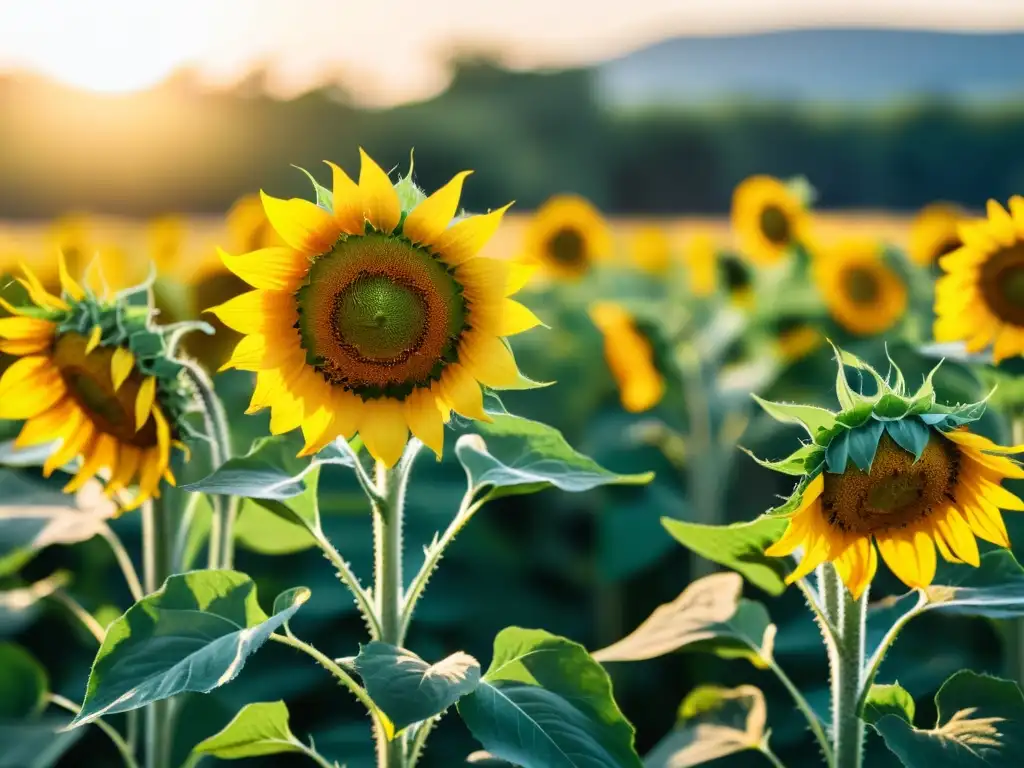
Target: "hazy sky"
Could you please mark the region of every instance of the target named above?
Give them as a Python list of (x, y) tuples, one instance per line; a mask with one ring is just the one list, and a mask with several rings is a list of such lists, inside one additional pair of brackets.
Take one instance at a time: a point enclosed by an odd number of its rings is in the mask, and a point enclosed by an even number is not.
[(384, 103), (429, 95), (445, 85), (444, 55), (456, 46), (499, 51), (510, 65), (526, 67), (598, 61), (671, 36), (745, 31), (792, 26), (892, 26), (983, 30), (1024, 28), (1024, 0), (561, 0), (151, 0), (0, 0), (0, 68), (26, 68), (95, 90), (122, 91), (150, 86), (181, 65), (193, 65), (214, 82), (233, 82), (258, 63), (269, 65), (275, 90), (287, 95), (335, 77), (366, 101)]

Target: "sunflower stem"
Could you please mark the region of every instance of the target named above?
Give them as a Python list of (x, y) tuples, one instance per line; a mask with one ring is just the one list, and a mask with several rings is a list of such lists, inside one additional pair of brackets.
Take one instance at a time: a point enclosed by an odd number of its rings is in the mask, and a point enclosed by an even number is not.
[[(865, 725), (860, 716), (859, 709), (861, 702), (862, 680), (865, 669), (865, 626), (868, 589), (855, 601), (836, 574), (835, 576), (839, 632), (837, 658), (832, 665), (832, 731), (835, 768), (861, 768), (863, 757), (863, 745), (865, 734)], [(835, 571), (833, 565), (827, 565), (828, 569)]]
[(818, 566), (816, 573), (821, 611), (832, 627), (836, 627), (838, 621), (839, 605), (841, 588), (839, 583), (838, 576), (834, 568), (829, 563)]
[[(1007, 673), (1009, 678), (1024, 686), (1024, 619), (1017, 619), (1007, 623), (1005, 637), (1007, 646), (1006, 661)], [(1016, 412), (1011, 415), (1011, 436), (1013, 445), (1024, 443), (1024, 414)]]
[[(144, 588), (147, 595), (153, 594), (170, 574), (170, 559), (175, 533), (167, 530), (169, 519), (168, 510), (158, 509), (155, 500), (149, 499), (142, 506), (142, 528)], [(144, 732), (145, 768), (169, 768), (173, 738), (173, 703), (170, 699), (151, 703), (144, 708), (145, 725)]]

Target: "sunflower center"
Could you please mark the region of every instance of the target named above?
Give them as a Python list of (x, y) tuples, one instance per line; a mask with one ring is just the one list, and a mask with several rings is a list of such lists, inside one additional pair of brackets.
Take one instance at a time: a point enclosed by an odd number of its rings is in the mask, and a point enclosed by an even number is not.
[(791, 230), (789, 218), (783, 209), (775, 205), (769, 204), (762, 209), (759, 219), (760, 228), (764, 236), (771, 242), (777, 245), (787, 244), (791, 238)]
[(115, 438), (120, 442), (140, 447), (151, 447), (158, 444), (154, 419), (149, 419), (141, 431), (135, 430), (135, 405), (143, 379), (139, 371), (134, 368), (118, 390), (114, 391), (111, 370), (114, 348), (101, 346), (86, 354), (87, 338), (78, 334), (66, 333), (59, 336), (54, 347), (53, 358), (70, 395), (85, 413), (96, 429)]
[(329, 383), (352, 391), (366, 399), (385, 397), (401, 398), (439, 378), (444, 367), (455, 360), (458, 340), (465, 326), (466, 307), (461, 287), (445, 265), (430, 253), (398, 237), (373, 233), (339, 241), (334, 248), (314, 261), (305, 284), (297, 293), (299, 312), (298, 330), (308, 363), (314, 366)]
[(1024, 327), (1024, 244), (1018, 243), (993, 254), (982, 266), (980, 277), (980, 289), (990, 309), (1001, 321)]
[(565, 266), (579, 266), (585, 263), (585, 240), (579, 231), (569, 228), (564, 228), (554, 232), (549, 241), (549, 251), (554, 261)]
[(880, 440), (874, 461), (869, 472), (864, 472), (851, 463), (842, 474), (825, 472), (822, 500), (824, 512), (830, 524), (841, 531), (861, 534), (874, 533), (905, 527), (925, 518), (941, 505), (950, 503), (956, 486), (959, 464), (957, 451), (954, 445), (933, 432), (920, 458), (916, 462), (913, 455), (898, 445), (885, 433)]
[(845, 271), (844, 280), (849, 298), (857, 304), (873, 304), (879, 297), (881, 290), (876, 274), (870, 270), (862, 267), (853, 267)]

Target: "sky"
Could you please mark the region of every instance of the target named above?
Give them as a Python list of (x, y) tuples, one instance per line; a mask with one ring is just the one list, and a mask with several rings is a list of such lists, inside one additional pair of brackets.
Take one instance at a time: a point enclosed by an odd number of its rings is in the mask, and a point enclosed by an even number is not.
[(193, 68), (211, 85), (229, 85), (261, 65), (269, 71), (269, 88), (286, 97), (335, 79), (364, 104), (383, 105), (427, 97), (444, 88), (449, 74), (444, 62), (454, 49), (497, 52), (508, 65), (521, 68), (567, 66), (601, 61), (667, 38), (691, 34), (739, 33), (797, 26), (879, 26), (982, 31), (1024, 29), (1024, 0), (629, 0), (302, 0), (0, 0), (0, 70), (27, 70), (94, 91), (124, 92), (148, 88), (183, 66)]

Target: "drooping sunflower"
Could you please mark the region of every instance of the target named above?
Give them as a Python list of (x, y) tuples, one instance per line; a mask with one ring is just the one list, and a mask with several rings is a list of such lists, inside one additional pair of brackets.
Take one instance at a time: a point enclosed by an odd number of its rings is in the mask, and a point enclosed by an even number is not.
[(741, 252), (756, 263), (768, 265), (778, 262), (793, 247), (802, 242), (806, 236), (809, 222), (809, 216), (802, 200), (792, 189), (777, 178), (757, 174), (742, 181), (734, 190), (731, 212), (732, 225), (739, 240)]
[(872, 241), (849, 239), (828, 247), (815, 257), (813, 268), (815, 281), (832, 318), (845, 330), (856, 335), (872, 335), (882, 333), (893, 327), (905, 314), (908, 301), (908, 290), (900, 276), (883, 261), (880, 245)]
[(654, 225), (647, 225), (639, 227), (633, 234), (630, 245), (630, 257), (633, 264), (641, 270), (656, 275), (664, 275), (670, 268), (672, 261), (672, 243), (667, 233), (662, 227)]
[(181, 374), (181, 365), (168, 356), (165, 340), (159, 329), (151, 324), (151, 310), (99, 297), (72, 278), (61, 255), (58, 261), (62, 295), (49, 294), (32, 271), (24, 267), (24, 278), (18, 278), (35, 306), (18, 308), (0, 299), (0, 303), (13, 316), (0, 319), (0, 351), (18, 358), (0, 377), (0, 418), (26, 421), (16, 441), (19, 447), (55, 443), (42, 469), (46, 477), (79, 457), (82, 463), (65, 490), (71, 493), (102, 472), (108, 475), (107, 491), (110, 495), (137, 483), (140, 489), (128, 509), (160, 494), (160, 481), (175, 482), (170, 466), (172, 447), (185, 448), (180, 439), (185, 432), (184, 415), (193, 398)]
[(1024, 197), (1016, 196), (1009, 201), (1010, 213), (994, 200), (988, 201), (988, 219), (962, 223), (958, 230), (964, 246), (939, 259), (940, 266), (946, 273), (936, 283), (934, 337), (941, 342), (964, 340), (968, 351), (977, 352), (991, 345), (995, 362), (1024, 353)]
[(960, 248), (962, 244), (958, 231), (958, 225), (968, 219), (966, 215), (959, 207), (948, 203), (938, 202), (924, 207), (918, 213), (910, 225), (908, 247), (909, 254), (913, 261), (922, 266), (929, 266), (935, 264), (939, 258)]
[(545, 202), (537, 211), (529, 223), (525, 236), (525, 257), (539, 264), (544, 271), (556, 278), (571, 280), (577, 279), (586, 274), (593, 264), (609, 257), (612, 250), (612, 239), (610, 229), (598, 210), (587, 200), (577, 195), (557, 195)]
[(301, 427), (306, 440), (303, 454), (315, 453), (337, 437), (350, 438), (358, 432), (371, 455), (388, 466), (398, 462), (410, 432), (440, 455), (443, 445), (443, 425), (452, 410), (471, 418), (486, 420), (481, 385), (494, 388), (517, 386), (522, 379), (505, 338), (541, 324), (529, 309), (510, 298), (526, 281), (530, 270), (517, 264), (481, 257), (477, 254), (495, 232), (508, 206), (487, 214), (454, 219), (466, 171), (427, 198), (406, 177), (397, 184), (362, 150), (358, 184), (332, 162), (333, 190), (318, 189), (318, 199), (333, 199), (325, 208), (301, 199), (282, 200), (263, 194), (267, 216), (286, 244), (239, 256), (220, 254), (226, 266), (255, 289), (210, 310), (227, 325), (245, 335), (225, 367), (257, 372), (249, 413), (271, 407), (271, 430), (275, 435)]
[(984, 402), (953, 407), (937, 405), (931, 374), (920, 389), (910, 395), (897, 368), (893, 387), (867, 364), (845, 352), (838, 352), (841, 363), (859, 369), (876, 381), (877, 393), (870, 397), (854, 392), (843, 368), (836, 387), (843, 410), (838, 414), (779, 403), (762, 403), (770, 414), (785, 421), (802, 423), (814, 439), (784, 460), (761, 464), (801, 478), (787, 503), (767, 514), (785, 517), (789, 523), (782, 537), (765, 551), (769, 556), (788, 556), (802, 548), (800, 564), (786, 581), (801, 579), (823, 562), (832, 562), (854, 597), (858, 598), (874, 577), (879, 552), (891, 571), (910, 588), (924, 588), (932, 582), (936, 567), (936, 550), (949, 562), (979, 566), (978, 538), (1006, 548), (1010, 542), (1000, 509), (1024, 511), (1024, 502), (999, 484), (1005, 478), (1024, 479), (1024, 468), (1007, 455), (1024, 452), (1024, 446), (1003, 447), (969, 430), (969, 425), (984, 415)]
[(718, 284), (718, 248), (713, 236), (705, 232), (697, 232), (689, 239), (685, 253), (685, 258), (688, 275), (688, 283), (690, 291), (695, 297), (706, 297), (711, 295), (716, 291)]
[(651, 343), (638, 329), (634, 319), (625, 308), (612, 302), (599, 302), (591, 307), (589, 314), (595, 325), (603, 334), (605, 357), (610, 370), (619, 388), (622, 405), (628, 412), (637, 413), (651, 409), (661, 401), (665, 390), (665, 379), (656, 367)]

